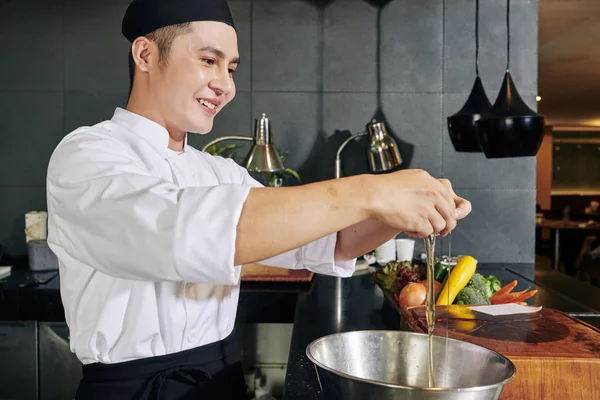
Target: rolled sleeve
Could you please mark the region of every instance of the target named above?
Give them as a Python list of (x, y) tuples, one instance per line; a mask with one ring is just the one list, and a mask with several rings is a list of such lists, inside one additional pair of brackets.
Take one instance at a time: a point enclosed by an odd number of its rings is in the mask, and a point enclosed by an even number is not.
[[(337, 241), (337, 233), (333, 233), (296, 249), (269, 258), (259, 262), (259, 264), (289, 269), (306, 269), (316, 273), (335, 276), (344, 277), (352, 276), (355, 270), (356, 259), (340, 262), (335, 262), (335, 249)], [(223, 160), (238, 172), (238, 178), (242, 183), (251, 187), (262, 187), (262, 185), (251, 177), (246, 170), (240, 167), (231, 160)]]
[(245, 185), (224, 184), (208, 190), (202, 188), (185, 190), (182, 195), (181, 202), (185, 204), (196, 204), (196, 206), (183, 208), (178, 217), (182, 221), (175, 225), (180, 228), (175, 233), (176, 253), (180, 254), (175, 259), (177, 263), (176, 267), (180, 274), (185, 280), (193, 282), (212, 282), (224, 284), (235, 284), (239, 280), (241, 269), (234, 264), (237, 229), (243, 206), (252, 186)]
[(319, 274), (342, 277), (351, 277), (355, 271), (356, 259), (340, 262), (335, 260), (335, 249), (338, 235), (334, 233), (301, 247), (261, 261), (258, 263), (265, 265), (289, 269), (306, 269)]
[(357, 258), (345, 261), (335, 261), (334, 257), (338, 234), (334, 233), (314, 242), (308, 244), (300, 248), (301, 254), (301, 262), (306, 269), (316, 273), (342, 277), (351, 277), (355, 271), (356, 259)]

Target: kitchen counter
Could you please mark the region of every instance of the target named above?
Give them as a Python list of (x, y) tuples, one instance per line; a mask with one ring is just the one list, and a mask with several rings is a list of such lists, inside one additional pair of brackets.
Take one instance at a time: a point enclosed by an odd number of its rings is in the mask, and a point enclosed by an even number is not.
[[(398, 313), (385, 299), (381, 290), (372, 283), (369, 275), (365, 274), (346, 279), (337, 279), (332, 277), (318, 276), (311, 293), (299, 295), (295, 315), (285, 387), (285, 400), (303, 399), (324, 399), (319, 386), (314, 366), (305, 353), (307, 346), (314, 340), (320, 337), (335, 333), (356, 330), (400, 330), (400, 319)], [(504, 284), (516, 279), (520, 282), (515, 290), (523, 290), (529, 287), (538, 289), (539, 293), (527, 302), (533, 305), (540, 305), (569, 313), (593, 314), (596, 310), (583, 304), (574, 301), (550, 289), (537, 285), (533, 281), (533, 265), (511, 264), (479, 264), (478, 271), (485, 275), (493, 274)]]
[[(32, 273), (26, 266), (20, 265), (6, 278), (0, 279), (0, 348), (2, 355), (0, 359), (0, 398), (23, 400), (37, 399), (42, 400), (73, 398), (81, 373), (80, 363), (70, 350), (68, 342), (69, 330), (65, 322), (65, 317), (60, 295), (60, 282), (56, 271), (37, 273)], [(236, 323), (293, 323), (298, 295), (310, 292), (312, 283), (265, 282), (242, 282), (236, 319)]]
[[(50, 322), (64, 322), (65, 318), (60, 293), (58, 271), (38, 272), (32, 272), (26, 267), (13, 268), (10, 276), (0, 280), (0, 321), (27, 321)], [(240, 292), (238, 311), (236, 318), (237, 322), (250, 323), (293, 323), (297, 298), (300, 293), (308, 293), (314, 283), (314, 279), (311, 283), (299, 282), (242, 282)], [(45, 282), (36, 284), (35, 280)]]
[[(237, 322), (248, 323), (271, 322), (294, 323), (289, 354), (285, 386), (285, 399), (323, 399), (313, 365), (305, 354), (306, 348), (311, 341), (332, 333), (356, 330), (400, 330), (400, 319), (396, 310), (386, 302), (380, 289), (373, 284), (367, 271), (359, 271), (353, 278), (341, 279), (317, 274), (311, 283), (242, 282), (237, 318)], [(45, 280), (54, 276), (57, 272), (32, 273), (26, 268), (15, 268), (10, 277), (0, 280), (0, 321), (36, 321), (40, 323), (64, 322), (64, 312), (60, 297), (58, 276), (40, 285), (32, 284), (35, 279)], [(580, 303), (534, 281), (534, 268), (532, 264), (480, 264), (477, 269), (485, 275), (494, 274), (505, 284), (516, 278), (520, 283), (515, 290), (522, 290), (529, 287), (538, 289), (538, 294), (527, 302), (543, 306), (574, 314), (592, 324), (600, 320), (597, 316), (591, 317), (596, 311), (590, 306)]]

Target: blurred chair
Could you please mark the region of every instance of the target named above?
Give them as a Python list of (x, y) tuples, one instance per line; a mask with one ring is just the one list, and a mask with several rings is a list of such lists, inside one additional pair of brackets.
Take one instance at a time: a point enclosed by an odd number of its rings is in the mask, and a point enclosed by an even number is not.
[(586, 280), (586, 274), (590, 274), (592, 285), (600, 287), (599, 283), (600, 279), (600, 238), (593, 235), (587, 235), (584, 240), (577, 259), (575, 266), (579, 274), (580, 280)]

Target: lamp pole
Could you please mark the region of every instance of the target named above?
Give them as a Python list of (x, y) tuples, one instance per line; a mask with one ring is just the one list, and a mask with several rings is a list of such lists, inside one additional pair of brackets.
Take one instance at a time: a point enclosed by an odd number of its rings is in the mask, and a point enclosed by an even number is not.
[(211, 146), (222, 141), (229, 140), (253, 141), (255, 139), (254, 138), (238, 136), (226, 136), (218, 138), (217, 138), (211, 141), (205, 145), (202, 149), (203, 153), (205, 151)]
[(361, 137), (367, 135), (367, 134), (366, 130), (365, 132), (361, 132), (356, 134), (354, 134), (349, 137), (342, 143), (338, 149), (335, 160), (335, 179), (341, 178), (342, 174), (341, 155), (342, 152), (346, 145), (351, 141), (359, 137)]

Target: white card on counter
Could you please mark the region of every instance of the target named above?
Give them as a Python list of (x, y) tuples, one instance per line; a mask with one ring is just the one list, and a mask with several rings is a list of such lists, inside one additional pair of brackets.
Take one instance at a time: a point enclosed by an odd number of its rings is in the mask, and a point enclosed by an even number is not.
[(534, 313), (540, 311), (542, 307), (525, 306), (514, 303), (510, 303), (506, 304), (491, 305), (475, 306), (470, 306), (469, 309), (486, 314), (494, 316), (507, 315), (521, 314)]
[(2, 279), (11, 275), (11, 266), (4, 266), (0, 267), (0, 279)]

